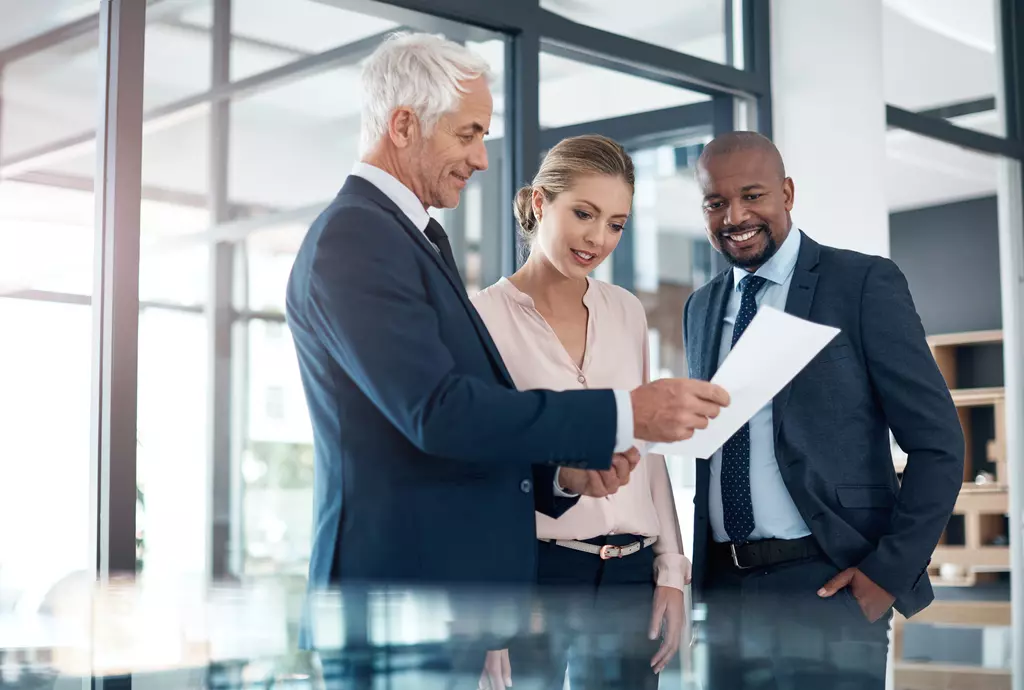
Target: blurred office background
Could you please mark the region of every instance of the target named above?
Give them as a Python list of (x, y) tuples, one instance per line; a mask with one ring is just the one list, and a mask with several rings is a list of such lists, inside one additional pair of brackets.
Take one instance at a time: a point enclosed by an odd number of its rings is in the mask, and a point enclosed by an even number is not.
[[(1024, 156), (1024, 2), (1017, 0), (525, 0), (0, 0), (0, 619), (19, 621), (46, 607), (60, 589), (100, 574), (135, 572), (141, 583), (202, 591), (213, 581), (264, 590), (261, 639), (276, 654), (293, 648), (310, 547), (313, 474), (311, 431), (284, 312), (284, 288), (295, 253), (310, 222), (334, 195), (357, 157), (360, 63), (389, 32), (404, 29), (439, 32), (484, 54), (494, 71), (495, 112), (489, 138), (490, 170), (473, 178), (458, 209), (440, 212), (471, 293), (514, 271), (519, 255), (511, 214), (512, 191), (531, 178), (542, 151), (566, 135), (597, 131), (619, 139), (634, 153), (638, 174), (634, 213), (623, 242), (597, 276), (634, 290), (648, 310), (654, 371), (663, 376), (686, 375), (680, 315), (686, 297), (723, 267), (706, 241), (692, 166), (714, 133), (749, 128), (774, 136), (797, 183), (795, 222), (819, 241), (892, 257), (906, 273), (928, 334), (961, 352), (955, 388), (989, 391), (966, 415), (978, 462), (964, 482), (988, 485), (985, 542), (972, 551), (968, 515), (932, 575), (950, 601), (982, 600), (988, 613), (953, 606), (951, 617), (899, 634), (905, 687), (941, 687), (947, 678), (978, 678), (1010, 688), (1012, 647), (1023, 648), (1019, 603), (1020, 519), (1021, 392), (1022, 245), (1020, 161)], [(426, 602), (407, 601), (385, 611), (391, 642), (415, 644), (445, 635)], [(684, 533), (691, 541), (693, 461), (676, 458), (670, 465)], [(0, 626), (11, 649), (21, 628)], [(1023, 688), (1018, 656), (1013, 688)], [(682, 687), (682, 671), (664, 681)]]

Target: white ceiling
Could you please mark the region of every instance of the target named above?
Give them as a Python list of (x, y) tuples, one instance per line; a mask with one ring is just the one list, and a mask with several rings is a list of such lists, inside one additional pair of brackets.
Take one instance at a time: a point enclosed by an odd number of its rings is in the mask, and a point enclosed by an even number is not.
[(995, 18), (993, 12), (993, 0), (885, 0), (883, 15), (884, 91), (887, 102), (911, 110), (920, 110), (993, 96), (998, 92), (998, 69), (995, 45)]
[(98, 0), (0, 0), (0, 50), (21, 42), (29, 38), (70, 23), (97, 12), (99, 5)]
[(726, 62), (725, 19), (725, 6), (728, 0), (631, 0), (541, 0), (541, 7), (579, 23), (677, 50), (709, 60), (722, 63)]

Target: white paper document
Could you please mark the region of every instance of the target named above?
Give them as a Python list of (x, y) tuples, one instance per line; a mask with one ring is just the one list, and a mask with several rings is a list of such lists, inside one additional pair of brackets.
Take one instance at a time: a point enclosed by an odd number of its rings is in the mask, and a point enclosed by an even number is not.
[(759, 410), (767, 404), (839, 333), (840, 329), (813, 323), (767, 306), (759, 307), (755, 316), (712, 379), (729, 393), (732, 402), (705, 429), (697, 430), (690, 439), (674, 443), (656, 443), (648, 445), (647, 451), (667, 455), (680, 455), (698, 458), (709, 458)]

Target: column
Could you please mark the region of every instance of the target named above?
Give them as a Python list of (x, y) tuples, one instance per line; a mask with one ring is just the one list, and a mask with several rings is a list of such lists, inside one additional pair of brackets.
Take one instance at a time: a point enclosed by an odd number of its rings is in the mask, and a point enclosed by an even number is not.
[(783, 154), (788, 172), (796, 184), (794, 222), (814, 239), (825, 244), (888, 257), (889, 250), (888, 209), (884, 186), (886, 120), (883, 86), (882, 9), (881, 0), (859, 0), (855, 2), (822, 2), (818, 0), (784, 0), (771, 3), (771, 53), (773, 101), (773, 138)]

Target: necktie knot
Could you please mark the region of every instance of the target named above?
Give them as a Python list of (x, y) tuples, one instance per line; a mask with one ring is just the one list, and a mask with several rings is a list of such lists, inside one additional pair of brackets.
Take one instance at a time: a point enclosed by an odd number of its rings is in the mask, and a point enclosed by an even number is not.
[(442, 242), (448, 240), (448, 236), (438, 221), (432, 218), (430, 219), (425, 230), (425, 234), (430, 241), (436, 245)]
[(428, 222), (424, 234), (428, 240), (434, 244), (437, 249), (442, 261), (455, 276), (460, 277), (459, 271), (454, 256), (450, 241), (446, 233), (438, 221), (432, 218)]

